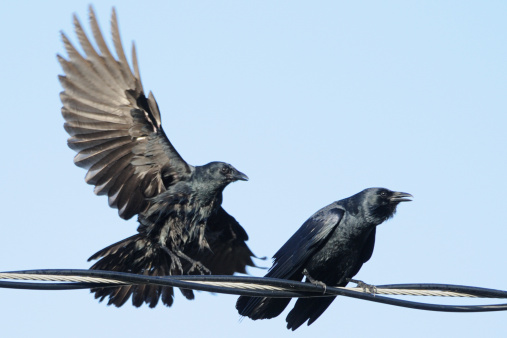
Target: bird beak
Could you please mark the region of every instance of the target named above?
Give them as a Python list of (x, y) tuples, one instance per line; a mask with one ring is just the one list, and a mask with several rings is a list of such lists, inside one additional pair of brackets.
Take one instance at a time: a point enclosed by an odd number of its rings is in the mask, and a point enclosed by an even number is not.
[(395, 202), (398, 203), (400, 202), (413, 201), (410, 199), (414, 197), (411, 194), (402, 192), (394, 192), (391, 198), (390, 197), (391, 202)]
[(249, 180), (248, 176), (241, 172), (236, 170), (237, 171), (233, 174), (232, 179), (235, 181), (240, 180), (244, 181), (248, 181)]

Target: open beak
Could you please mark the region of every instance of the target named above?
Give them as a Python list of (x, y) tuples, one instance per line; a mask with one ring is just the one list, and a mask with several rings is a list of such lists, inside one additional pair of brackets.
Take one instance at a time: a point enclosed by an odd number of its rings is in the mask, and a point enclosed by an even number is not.
[(240, 180), (244, 181), (248, 181), (249, 179), (247, 175), (241, 172), (236, 170), (237, 171), (233, 174), (232, 179), (235, 181)]
[(402, 192), (394, 192), (390, 199), (393, 202), (400, 203), (398, 202), (403, 202), (412, 201), (413, 196), (411, 194)]

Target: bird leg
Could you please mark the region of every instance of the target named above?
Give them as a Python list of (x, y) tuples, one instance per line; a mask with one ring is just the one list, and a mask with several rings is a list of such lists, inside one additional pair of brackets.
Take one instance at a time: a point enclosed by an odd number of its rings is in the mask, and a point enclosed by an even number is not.
[[(172, 239), (174, 246), (176, 246), (175, 241), (177, 244), (175, 238), (182, 235), (168, 228), (170, 227), (164, 227), (161, 231), (159, 238), (159, 243), (162, 248), (171, 258), (171, 270), (177, 267), (180, 272), (180, 274), (184, 274), (183, 266), (182, 266), (180, 258), (184, 259), (186, 261), (191, 264), (190, 269), (185, 273), (188, 274), (196, 270), (198, 270), (200, 274), (211, 274), (211, 271), (205, 267), (202, 263), (191, 258), (186, 255), (180, 250), (176, 250), (172, 251), (166, 245), (169, 235)], [(207, 247), (206, 239), (203, 240)], [(199, 244), (202, 245), (202, 243)]]
[(324, 290), (323, 293), (326, 293), (327, 286), (324, 282), (320, 281), (317, 280), (310, 276), (310, 275), (307, 269), (305, 268), (302, 273), (311, 284), (323, 287)]
[(184, 259), (191, 264), (192, 264), (190, 268), (186, 273), (188, 274), (196, 270), (201, 274), (206, 274), (210, 275), (211, 271), (207, 268), (200, 262), (189, 257), (179, 250), (175, 252), (178, 256)]
[(165, 246), (162, 246), (162, 248), (171, 258), (171, 267), (170, 265), (171, 274), (173, 274), (172, 271), (176, 268), (178, 269), (180, 274), (183, 274), (183, 269), (180, 258), (179, 259), (178, 255), (173, 252)]
[(369, 292), (369, 293), (374, 295), (377, 293), (377, 289), (375, 285), (367, 284), (360, 280), (350, 279), (352, 278), (349, 278), (345, 279), (349, 282), (355, 283), (358, 285), (355, 287), (359, 287), (363, 289), (363, 292)]
[(197, 226), (199, 227), (198, 230), (199, 235), (198, 240), (200, 250), (205, 248), (210, 250), (211, 252), (211, 249), (205, 237), (205, 228), (206, 224), (204, 223)]

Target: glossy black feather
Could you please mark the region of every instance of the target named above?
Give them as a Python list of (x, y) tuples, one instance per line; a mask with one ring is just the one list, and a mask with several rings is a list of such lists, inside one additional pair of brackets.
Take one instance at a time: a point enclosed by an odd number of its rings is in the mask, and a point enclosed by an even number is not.
[[(305, 269), (314, 280), (333, 286), (345, 286), (348, 279), (357, 274), (363, 264), (370, 259), (374, 248), (376, 226), (393, 216), (399, 202), (408, 201), (409, 194), (395, 192), (382, 188), (370, 188), (348, 198), (333, 203), (323, 208), (310, 217), (301, 227), (278, 251), (274, 256), (274, 264), (265, 277), (272, 277), (298, 281), (303, 279)], [(291, 299), (276, 298), (247, 297), (243, 296), (238, 299), (236, 307), (241, 315), (255, 319), (268, 319), (278, 316), (286, 307)], [(287, 318), (287, 328), (294, 330), (307, 321), (310, 326), (327, 308), (336, 297), (299, 298)], [(306, 282), (310, 282), (307, 277)]]
[(210, 247), (209, 251), (200, 249), (197, 244), (185, 250), (185, 253), (194, 258), (202, 262), (214, 275), (229, 275), (235, 272), (246, 273), (245, 266), (254, 266), (252, 259), (254, 255), (245, 243), (248, 239), (248, 235), (238, 222), (221, 207), (217, 213), (213, 214), (208, 220), (205, 237), (209, 243)]
[[(62, 38), (68, 57), (57, 56), (65, 75), (58, 76), (64, 91), (60, 94), (65, 130), (69, 133), (68, 146), (77, 152), (73, 163), (88, 170), (84, 181), (95, 186), (94, 193), (108, 196), (108, 205), (117, 209), (120, 217), (127, 220), (137, 215), (139, 223), (137, 234), (105, 248), (93, 255), (90, 259), (100, 259), (91, 268), (151, 275), (165, 275), (214, 272), (224, 274), (244, 272), (247, 265), (254, 266), (252, 260), (253, 254), (245, 243), (248, 237), (238, 222), (221, 208), (222, 191), (229, 183), (239, 180), (247, 180), (246, 176), (227, 163), (214, 162), (201, 166), (193, 166), (185, 162), (168, 139), (162, 127), (159, 107), (152, 93), (146, 96), (142, 85), (134, 45), (132, 49), (133, 70), (128, 64), (121, 41), (115, 11), (111, 14), (111, 30), (115, 57), (104, 40), (92, 8), (90, 6), (90, 23), (97, 50), (86, 35), (79, 20), (74, 16), (75, 31), (84, 54), (82, 56), (63, 33)], [(173, 288), (146, 285), (93, 289), (96, 298), (103, 300), (108, 298), (108, 304), (122, 306), (130, 297), (136, 307), (145, 303), (154, 308), (160, 300), (169, 307), (173, 301)], [(180, 290), (187, 299), (194, 299), (192, 290)]]

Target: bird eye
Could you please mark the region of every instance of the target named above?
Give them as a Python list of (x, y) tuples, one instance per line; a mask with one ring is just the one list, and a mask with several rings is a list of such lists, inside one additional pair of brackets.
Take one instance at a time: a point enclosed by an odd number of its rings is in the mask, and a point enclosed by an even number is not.
[(381, 197), (387, 197), (387, 192), (386, 191), (382, 191), (380, 194)]
[(220, 171), (221, 171), (222, 174), (228, 174), (230, 172), (230, 168), (226, 167), (222, 167)]

